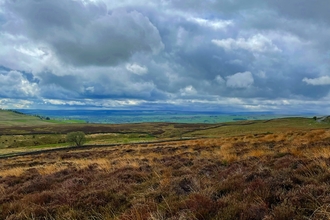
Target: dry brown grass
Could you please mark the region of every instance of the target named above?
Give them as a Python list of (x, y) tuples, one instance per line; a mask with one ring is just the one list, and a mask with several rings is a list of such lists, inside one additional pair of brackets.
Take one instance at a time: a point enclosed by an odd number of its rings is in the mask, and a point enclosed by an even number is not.
[(311, 131), (289, 131), (284, 133), (251, 135), (150, 144), (114, 146), (105, 148), (82, 149), (6, 159), (0, 162), (0, 218), (5, 219), (237, 219), (328, 219), (330, 210), (330, 168), (330, 131), (320, 129)]
[(0, 175), (1, 177), (14, 176), (19, 176), (28, 168), (22, 167), (15, 167), (13, 168), (5, 169), (0, 171)]

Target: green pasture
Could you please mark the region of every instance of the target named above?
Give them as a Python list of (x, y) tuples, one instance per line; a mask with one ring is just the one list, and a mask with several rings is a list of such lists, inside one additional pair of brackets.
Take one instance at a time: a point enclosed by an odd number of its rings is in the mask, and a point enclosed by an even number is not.
[(318, 122), (311, 118), (302, 118), (284, 118), (268, 120), (261, 120), (251, 121), (237, 122), (223, 123), (214, 128), (189, 132), (185, 133), (184, 136), (195, 137), (224, 137), (228, 136), (249, 135), (271, 133), (277, 133), (293, 131), (302, 130), (308, 130), (326, 128), (330, 128), (330, 124), (325, 122)]
[(85, 121), (83, 120), (74, 120), (56, 119), (52, 119), (35, 116), (27, 115), (20, 113), (14, 111), (0, 110), (0, 126), (36, 126), (56, 124), (62, 124), (81, 123), (85, 123)]
[(144, 142), (168, 139), (191, 138), (201, 137), (206, 138), (212, 138), (234, 136), (276, 133), (303, 130), (322, 129), (326, 129), (330, 128), (330, 123), (326, 122), (319, 122), (311, 118), (303, 118), (299, 117), (293, 118), (283, 118), (267, 120), (246, 120), (242, 121), (212, 124), (170, 123), (144, 123), (122, 124), (89, 124), (79, 120), (44, 120), (39, 117), (25, 115), (10, 111), (0, 110), (0, 155), (14, 154), (20, 152), (33, 151), (43, 149), (50, 149), (71, 146), (66, 140), (66, 134), (73, 131), (83, 131), (86, 135), (86, 145), (98, 145), (117, 144), (139, 142)]

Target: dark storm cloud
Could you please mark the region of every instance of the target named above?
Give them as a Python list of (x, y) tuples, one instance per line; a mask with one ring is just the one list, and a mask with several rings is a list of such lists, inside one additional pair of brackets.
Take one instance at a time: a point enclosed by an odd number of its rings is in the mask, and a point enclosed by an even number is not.
[(62, 0), (58, 1), (46, 0), (37, 1), (33, 0), (25, 1), (7, 1), (6, 7), (14, 14), (21, 19), (7, 25), (9, 30), (14, 33), (19, 29), (23, 28), (25, 32), (35, 40), (44, 42), (49, 45), (64, 63), (70, 63), (74, 65), (114, 65), (127, 60), (135, 53), (139, 52), (152, 53), (158, 53), (163, 47), (158, 31), (149, 20), (147, 17), (136, 11), (128, 12), (124, 10), (119, 10), (107, 11), (106, 5), (98, 3), (98, 4), (89, 2), (85, 4), (79, 1), (70, 1)]
[(65, 75), (67, 76), (58, 76), (54, 74), (49, 72), (44, 72), (41, 77), (42, 79), (40, 83), (41, 86), (50, 86), (48, 85), (54, 84), (59, 86), (65, 89), (79, 90), (79, 77), (77, 76)]

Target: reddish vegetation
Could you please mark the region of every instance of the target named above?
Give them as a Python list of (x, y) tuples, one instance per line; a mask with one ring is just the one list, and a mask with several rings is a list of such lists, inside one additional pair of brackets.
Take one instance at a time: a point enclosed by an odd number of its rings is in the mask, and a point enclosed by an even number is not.
[(0, 219), (243, 219), (330, 219), (330, 132), (325, 129), (306, 132), (297, 132), (216, 139), (208, 139), (157, 144), (128, 145), (98, 149), (57, 152), (2, 160), (0, 167)]
[(168, 130), (172, 131), (174, 127), (175, 128), (179, 128), (186, 132), (198, 130), (203, 129), (216, 127), (215, 125), (209, 124), (186, 124), (164, 123), (143, 123), (143, 127), (138, 123), (133, 124), (59, 124), (32, 126), (0, 126), (0, 134), (58, 134), (65, 134), (71, 132), (78, 131), (82, 131), (87, 134), (102, 133), (135, 133), (133, 132), (142, 133), (146, 133), (158, 136), (164, 133)]

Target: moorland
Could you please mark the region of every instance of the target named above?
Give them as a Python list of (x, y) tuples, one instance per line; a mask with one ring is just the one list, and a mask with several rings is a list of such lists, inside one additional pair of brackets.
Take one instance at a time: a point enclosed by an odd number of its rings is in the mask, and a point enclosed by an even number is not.
[[(0, 219), (243, 219), (330, 219), (330, 124), (310, 118), (290, 118), (210, 124), (146, 123), (109, 125), (103, 124), (88, 124), (77, 121), (58, 121), (6, 111), (0, 111)], [(81, 147), (71, 146), (66, 140), (66, 134), (73, 131), (84, 131), (87, 142)]]

